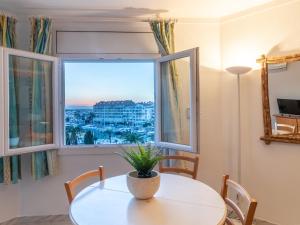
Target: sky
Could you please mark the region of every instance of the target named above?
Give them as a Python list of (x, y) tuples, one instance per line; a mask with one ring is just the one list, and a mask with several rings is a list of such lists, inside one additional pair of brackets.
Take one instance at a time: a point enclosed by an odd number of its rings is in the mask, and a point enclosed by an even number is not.
[(65, 104), (67, 107), (78, 106), (92, 106), (99, 101), (120, 100), (132, 100), (135, 102), (141, 102), (154, 101), (154, 62), (118, 62), (114, 61), (108, 62), (101, 62), (64, 62), (65, 78)]

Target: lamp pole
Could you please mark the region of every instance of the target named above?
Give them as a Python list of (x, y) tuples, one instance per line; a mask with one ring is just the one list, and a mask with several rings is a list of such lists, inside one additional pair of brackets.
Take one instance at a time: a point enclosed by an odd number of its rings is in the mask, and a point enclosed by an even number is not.
[(237, 74), (237, 82), (238, 102), (237, 107), (238, 105), (238, 149), (237, 154), (238, 162), (237, 168), (238, 166), (237, 174), (238, 182), (241, 183), (241, 111), (240, 104), (241, 106), (240, 99), (240, 74)]
[(238, 100), (237, 104), (238, 110), (238, 136), (237, 134), (238, 141), (238, 148), (236, 152), (236, 156), (237, 164), (236, 173), (238, 182), (241, 183), (241, 154), (241, 130), (241, 111), (240, 104), (241, 106), (240, 99), (240, 75), (244, 74), (250, 71), (251, 69), (250, 67), (240, 66), (233, 66), (235, 67), (230, 67), (226, 68), (227, 71), (233, 74), (237, 75), (237, 90)]

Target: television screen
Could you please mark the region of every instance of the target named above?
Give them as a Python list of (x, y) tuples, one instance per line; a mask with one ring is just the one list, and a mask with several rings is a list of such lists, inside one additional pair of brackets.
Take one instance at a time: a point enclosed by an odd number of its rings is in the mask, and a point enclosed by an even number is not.
[(283, 114), (300, 115), (300, 100), (290, 99), (277, 99), (278, 106), (279, 108), (279, 112)]

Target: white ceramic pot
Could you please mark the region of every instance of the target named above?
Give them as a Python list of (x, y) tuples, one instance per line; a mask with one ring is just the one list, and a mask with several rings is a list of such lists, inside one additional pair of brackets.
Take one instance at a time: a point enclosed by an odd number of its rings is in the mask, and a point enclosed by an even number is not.
[(155, 174), (153, 177), (149, 178), (138, 178), (137, 173), (137, 171), (132, 171), (127, 174), (127, 185), (130, 192), (138, 199), (151, 199), (158, 190), (160, 185), (160, 176), (159, 172), (155, 171), (151, 172)]
[(9, 138), (9, 143), (10, 147), (14, 147), (18, 146), (19, 142), (19, 137), (15, 137), (13, 138)]

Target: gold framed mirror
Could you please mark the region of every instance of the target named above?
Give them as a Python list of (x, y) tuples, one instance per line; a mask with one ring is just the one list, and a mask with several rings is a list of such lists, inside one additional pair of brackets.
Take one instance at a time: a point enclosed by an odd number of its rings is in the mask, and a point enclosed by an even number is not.
[(261, 63), (262, 98), (263, 112), (264, 134), (261, 138), (266, 144), (270, 144), (272, 142), (279, 142), (300, 144), (300, 54), (292, 54), (294, 55), (278, 56), (263, 56), (259, 59), (257, 59), (257, 63)]

